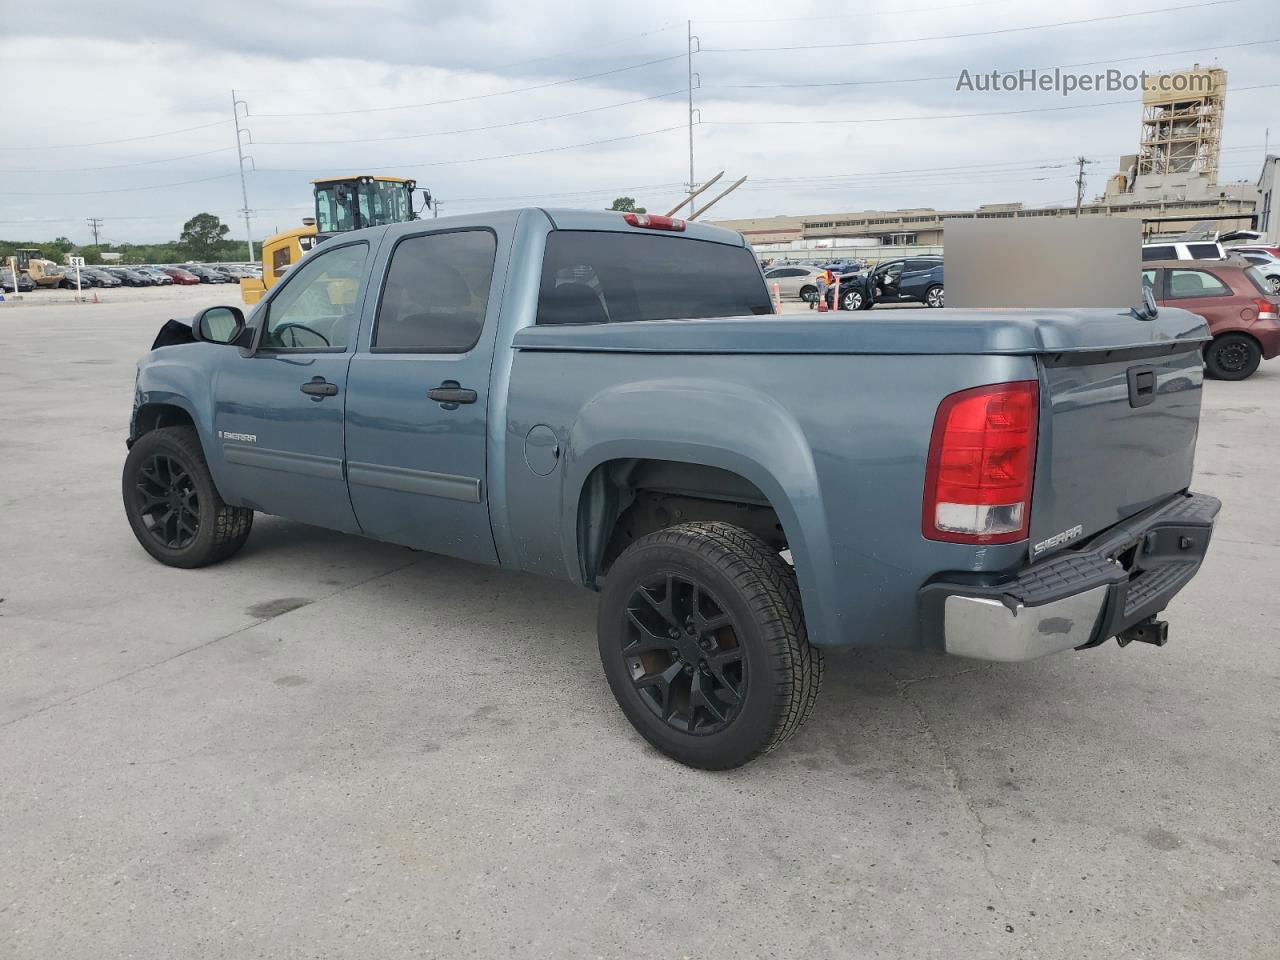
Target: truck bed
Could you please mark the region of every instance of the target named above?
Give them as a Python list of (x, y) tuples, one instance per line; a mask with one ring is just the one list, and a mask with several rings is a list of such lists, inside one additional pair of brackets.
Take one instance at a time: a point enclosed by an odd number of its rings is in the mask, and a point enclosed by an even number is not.
[[(580, 579), (584, 568), (579, 496), (594, 470), (619, 457), (698, 463), (743, 477), (775, 506), (796, 563), (812, 637), (819, 644), (919, 647), (924, 644), (915, 607), (917, 592), (931, 577), (953, 572), (994, 580), (1084, 542), (1091, 536), (1189, 487), (1202, 376), (1198, 348), (1209, 337), (1202, 319), (1184, 311), (1164, 309), (1154, 321), (1119, 310), (919, 310), (867, 316), (766, 317), (527, 327), (514, 333), (504, 486), (513, 547), (525, 569)], [(920, 534), (924, 468), (936, 412), (943, 397), (977, 385), (1029, 380), (1040, 383), (1040, 433), (1028, 540), (974, 545), (931, 541)], [(520, 441), (534, 425), (545, 425), (564, 442), (563, 468), (545, 477), (531, 477)], [(1153, 370), (1155, 396), (1150, 403), (1131, 407), (1126, 371), (1135, 366)], [(544, 520), (555, 513), (563, 518), (558, 529)]]

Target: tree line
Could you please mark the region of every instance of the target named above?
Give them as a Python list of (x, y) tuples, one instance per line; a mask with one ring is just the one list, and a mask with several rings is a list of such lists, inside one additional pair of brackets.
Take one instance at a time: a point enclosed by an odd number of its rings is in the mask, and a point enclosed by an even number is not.
[(207, 262), (244, 262), (248, 260), (248, 246), (246, 242), (226, 239), (230, 229), (213, 214), (200, 213), (185, 222), (178, 240), (159, 243), (79, 245), (63, 235), (50, 240), (0, 240), (0, 261), (5, 261), (20, 248), (39, 250), (42, 257), (62, 265), (68, 255), (83, 256), (87, 264), (101, 264), (103, 252), (120, 253), (121, 258), (110, 262), (126, 264), (162, 264), (192, 261)]

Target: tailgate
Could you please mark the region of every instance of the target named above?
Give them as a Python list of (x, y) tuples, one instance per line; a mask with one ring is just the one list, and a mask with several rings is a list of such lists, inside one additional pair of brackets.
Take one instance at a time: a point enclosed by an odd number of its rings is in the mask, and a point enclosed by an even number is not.
[(1041, 356), (1041, 386), (1047, 401), (1042, 407), (1042, 424), (1030, 526), (1030, 556), (1037, 559), (1112, 526), (1190, 487), (1200, 412), (1203, 375), (1200, 337), (1156, 347), (1059, 353)]

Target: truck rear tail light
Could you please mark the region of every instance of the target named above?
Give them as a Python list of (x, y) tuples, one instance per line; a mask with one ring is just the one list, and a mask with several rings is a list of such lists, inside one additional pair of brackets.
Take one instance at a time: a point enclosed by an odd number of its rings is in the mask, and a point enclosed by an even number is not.
[(935, 418), (926, 468), (922, 526), (923, 537), (932, 540), (976, 544), (1017, 542), (1028, 536), (1039, 413), (1037, 381), (1020, 381), (979, 387), (950, 394), (940, 404)]
[(624, 214), (625, 221), (630, 225), (645, 228), (680, 232), (685, 230), (687, 221), (666, 216), (643, 214), (629, 212)]
[(1280, 320), (1280, 305), (1274, 300), (1264, 298), (1256, 300), (1254, 305), (1260, 320)]

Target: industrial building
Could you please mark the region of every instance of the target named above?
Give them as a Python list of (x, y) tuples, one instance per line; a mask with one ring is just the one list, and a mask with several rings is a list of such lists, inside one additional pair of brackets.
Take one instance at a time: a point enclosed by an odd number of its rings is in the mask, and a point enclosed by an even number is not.
[[(1220, 231), (1257, 229), (1280, 233), (1280, 216), (1269, 203), (1276, 180), (1275, 158), (1270, 156), (1259, 183), (1218, 184), (1218, 174), (1227, 86), (1226, 70), (1196, 66), (1189, 71), (1151, 75), (1144, 90), (1138, 152), (1121, 157), (1120, 170), (1109, 178), (1103, 195), (1080, 206), (1080, 217), (1121, 217), (1142, 219), (1146, 236), (1176, 235), (1208, 221), (1216, 224)], [(718, 225), (740, 231), (760, 253), (803, 260), (824, 258), (832, 247), (850, 247), (871, 258), (908, 252), (938, 252), (943, 248), (946, 219), (1075, 217), (1076, 205), (1035, 207), (1014, 202), (984, 204), (974, 209), (911, 208), (717, 221)]]

